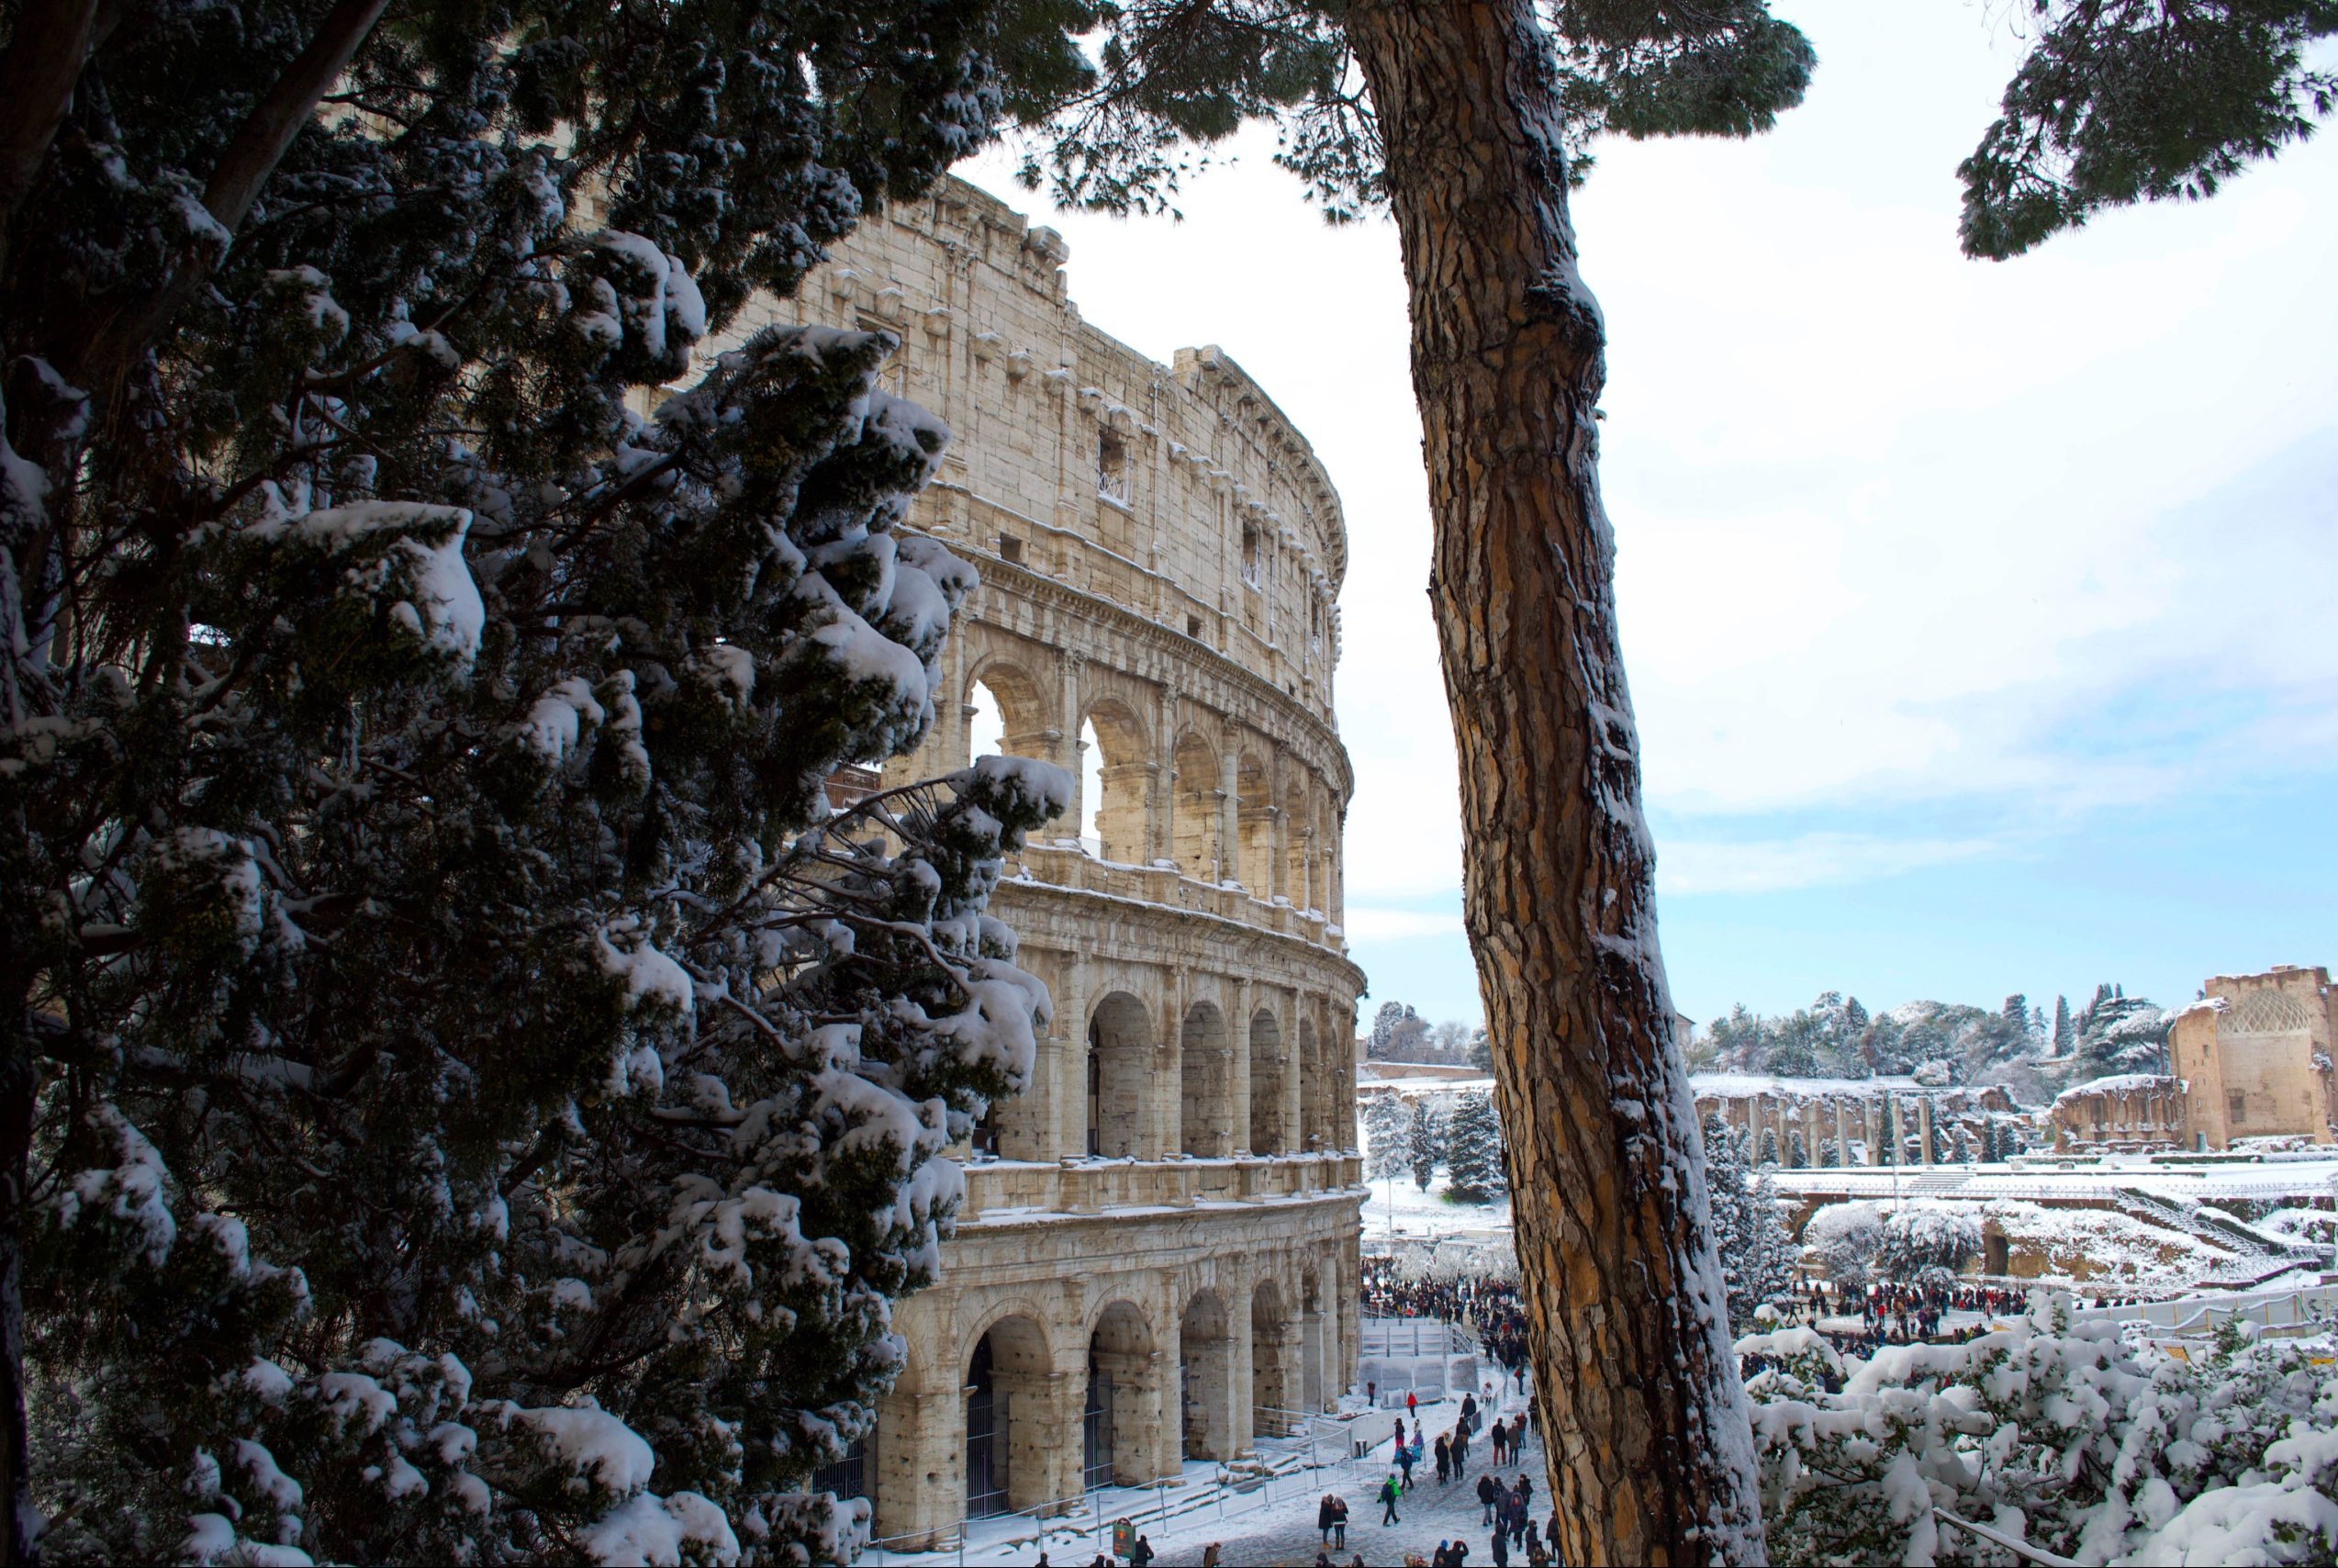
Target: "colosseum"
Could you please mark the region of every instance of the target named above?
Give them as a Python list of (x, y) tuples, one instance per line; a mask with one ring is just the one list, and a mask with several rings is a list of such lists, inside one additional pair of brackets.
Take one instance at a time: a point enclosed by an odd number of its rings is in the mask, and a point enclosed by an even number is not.
[(931, 777), (991, 749), (1057, 761), (1081, 781), (1074, 820), (1011, 863), (992, 909), (1019, 933), (1023, 964), (1050, 984), (1056, 1013), (1031, 1091), (995, 1111), (966, 1151), (968, 1195), (937, 1284), (898, 1307), (909, 1362), (866, 1443), (825, 1479), (874, 1500), (876, 1538), (904, 1549), (948, 1545), (969, 1517), (1062, 1506), (1091, 1486), (1177, 1476), (1187, 1459), (1228, 1459), (1339, 1397), (1359, 1358), (1360, 1162), (1355, 1151), (1353, 1035), (1363, 975), (1344, 954), (1340, 833), (1353, 782), (1332, 711), (1346, 539), (1338, 498), (1308, 444), (1260, 388), (1218, 349), (1180, 350), (1165, 367), (1086, 324), (1066, 292), (1064, 242), (971, 186), (950, 181), (929, 198), (867, 221), (798, 292), (761, 319), (884, 329), (901, 339), (890, 386), (944, 417), (956, 438), (913, 521), (979, 567), (983, 582), (948, 648), (947, 682), (962, 701), (889, 777)]

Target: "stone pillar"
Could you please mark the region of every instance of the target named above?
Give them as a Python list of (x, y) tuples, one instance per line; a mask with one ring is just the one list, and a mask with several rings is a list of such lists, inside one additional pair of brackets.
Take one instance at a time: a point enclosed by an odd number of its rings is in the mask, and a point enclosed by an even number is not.
[[(1320, 1070), (1320, 1063), (1309, 1064), (1303, 1057), (1299, 1018), (1305, 995), (1295, 989), (1288, 993), (1290, 1005), (1276, 1006), (1285, 1063), (1284, 1078), (1285, 1144), (1288, 1154), (1304, 1154), (1310, 1149), (1305, 1137), (1309, 1130), (1304, 1121), (1306, 1080), (1310, 1070)], [(1276, 994), (1274, 1001), (1281, 1004), (1284, 997)]]
[(964, 1394), (959, 1388), (919, 1391), (899, 1387), (878, 1396), (872, 1447), (876, 1537), (911, 1537), (898, 1543), (904, 1550), (928, 1551), (956, 1544), (953, 1524), (964, 1515)]
[(1053, 1032), (1062, 1049), (1057, 1059), (1053, 1123), (1055, 1158), (1080, 1158), (1087, 1155), (1089, 1014), (1093, 1004), (1088, 960), (1076, 953), (1068, 956), (1062, 969), (1061, 988), (1054, 997), (1056, 1008)]
[(1930, 1095), (1919, 1101), (1919, 1140), (1921, 1147), (1921, 1163), (1928, 1168), (1935, 1163), (1933, 1145), (1933, 1105)]
[[(1066, 1511), (1083, 1490), (1083, 1417), (1086, 1395), (1084, 1355), (1078, 1370), (1056, 1369), (1041, 1374), (998, 1380), (1008, 1402), (1011, 1505), (1019, 1509), (1050, 1504), (1049, 1514)], [(1026, 1399), (1035, 1407), (1024, 1409)]]
[(1161, 1424), (1161, 1355), (1157, 1351), (1125, 1352), (1097, 1351), (1094, 1360), (1112, 1388), (1113, 1428), (1112, 1462), (1116, 1484), (1143, 1485), (1167, 1473), (1162, 1467), (1158, 1439)]
[(1228, 750), (1221, 758), (1218, 881), (1242, 880), (1245, 874), (1240, 863), (1239, 778), (1238, 744), (1230, 735)]
[(1882, 1163), (1882, 1140), (1876, 1126), (1879, 1119), (1874, 1105), (1863, 1100), (1860, 1106), (1860, 1116), (1863, 1140), (1865, 1144), (1867, 1156), (1866, 1162), (1870, 1167), (1879, 1167)]
[[(1238, 1012), (1226, 1021), (1231, 1048), (1229, 1081), (1230, 1148), (1236, 1158), (1251, 1154), (1252, 1048), (1247, 1016)], [(1247, 982), (1227, 1001), (1238, 1009)]]
[(1905, 1156), (1901, 1117), (1902, 1108), (1898, 1098), (1886, 1099), (1885, 1110), (1885, 1136), (1890, 1152), (1890, 1162), (1895, 1165), (1903, 1164)]
[(1232, 1456), (1254, 1451), (1256, 1433), (1253, 1405), (1256, 1372), (1253, 1334), (1250, 1322), (1250, 1292), (1244, 1290), (1234, 1294), (1241, 1306), (1229, 1305), (1228, 1403), (1231, 1406)]

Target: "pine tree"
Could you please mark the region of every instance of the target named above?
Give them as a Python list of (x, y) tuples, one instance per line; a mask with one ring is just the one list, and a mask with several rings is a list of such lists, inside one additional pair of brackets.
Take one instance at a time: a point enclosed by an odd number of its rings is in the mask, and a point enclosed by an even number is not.
[(1464, 1202), (1483, 1203), (1506, 1189), (1501, 1125), (1492, 1094), (1477, 1091), (1459, 1095), (1445, 1121), (1444, 1142), (1449, 1196)]
[(1368, 1102), (1363, 1116), (1367, 1137), (1367, 1178), (1373, 1181), (1393, 1179), (1405, 1173), (1411, 1168), (1410, 1130), (1413, 1117), (1410, 1104), (1398, 1095), (1386, 1092)]
[(1791, 1282), (1795, 1249), (1777, 1213), (1774, 1187), (1766, 1174), (1748, 1168), (1744, 1139), (1717, 1116), (1710, 1116), (1704, 1126), (1705, 1169), (1707, 1195), (1716, 1232), (1716, 1243), (1728, 1288), (1728, 1305), (1732, 1332), (1742, 1333), (1752, 1327), (1754, 1309), (1788, 1287)]
[(1368, 1038), (1368, 1055), (1376, 1058), (1384, 1058), (1390, 1055), (1390, 1047), (1393, 1029), (1406, 1015), (1407, 1010), (1404, 1003), (1392, 1000), (1382, 1003), (1375, 1015)]
[(1790, 1152), (1787, 1163), (1796, 1169), (1807, 1169), (1811, 1164), (1804, 1134), (1800, 1128), (1795, 1128), (1790, 1130)]
[(1952, 1161), (1959, 1164), (1972, 1163), (1972, 1148), (1964, 1126), (1959, 1126), (1953, 1131), (1951, 1154)]
[(2052, 1030), (2053, 1053), (2057, 1058), (2070, 1055), (2075, 1037), (2066, 996), (2057, 995)]
[[(1180, 138), (1217, 139), (1257, 113), (1281, 121), (1281, 154), (1338, 218), (1386, 203), (1404, 242), (1434, 533), (1431, 597), (1454, 713), (1469, 852), (1504, 875), (1471, 880), (1470, 926), (1504, 938), (1476, 952), (1505, 1093), (1535, 1105), (1543, 1135), (1522, 1146), (1521, 1266), (1553, 1283), (1527, 1299), (1568, 1480), (1559, 1486), (1570, 1557), (1623, 1562), (1761, 1555), (1758, 1479), (1737, 1433), (1746, 1419), (1732, 1352), (1710, 1304), (1713, 1249), (1683, 1174), (1696, 1132), (1669, 1113), (1687, 1093), (1653, 919), (1651, 846), (1639, 824), (1638, 751), (1615, 622), (1612, 534), (1599, 496), (1594, 433), (1605, 372), (1604, 325), (1581, 275), (1566, 190), (1587, 173), (1592, 136), (1755, 135), (1801, 97), (1815, 59), (1807, 41), (1757, 0), (1684, 6), (1650, 0), (1523, 0), (1460, 8), (1371, 3), (1316, 7), (1142, 0), (1097, 9), (1103, 78), (1068, 95), (1026, 171), (1068, 197), (1122, 209), (1166, 205)], [(1967, 252), (2009, 255), (2108, 202), (2199, 192), (2232, 161), (2271, 153), (2331, 96), (2324, 76), (2299, 64), (2299, 43), (2329, 30), (2321, 0), (2300, 0), (2275, 24), (2254, 7), (2128, 17), (2131, 7), (2040, 0), (2059, 50), (2033, 50), (1982, 148), (1965, 165)], [(2225, 67), (2172, 86), (2161, 61), (2206, 39)], [(1602, 1193), (1603, 1224), (1590, 1240), (1561, 1206), (1584, 1191)], [(1651, 1304), (1642, 1281), (1658, 1257), (1679, 1282)]]
[(1981, 1160), (1986, 1163), (1995, 1163), (2000, 1161), (2003, 1157), (1999, 1142), (1995, 1116), (1986, 1116), (1983, 1125)]
[(1416, 1188), (1424, 1193), (1428, 1189), (1443, 1149), (1445, 1113), (1437, 1097), (1424, 1096), (1412, 1102), (1407, 1140), (1408, 1162)]
[(39, 1517), (57, 1559), (489, 1561), (671, 1551), (835, 1560), (862, 1514), (803, 1485), (861, 1429), (901, 1364), (887, 1299), (927, 1282), (959, 1187), (941, 1151), (1027, 1079), (1046, 996), (983, 907), (1002, 854), (1068, 797), (1056, 769), (1005, 759), (831, 812), (826, 777), (911, 748), (932, 721), (943, 642), (974, 575), (941, 547), (898, 531), (949, 432), (879, 384), (892, 340), (867, 331), (769, 330), (713, 363), (694, 353), (756, 288), (785, 293), (868, 205), (917, 191), (980, 138), (1005, 104), (995, 56), (1017, 52), (1042, 79), (1077, 67), (1057, 28), (1009, 38), (992, 7), (714, 6), (685, 0), (631, 14), (288, 0), (165, 4), (93, 21), (95, 6), (18, 8), (0, 77), (0, 330), (7, 369), (0, 491), (0, 1127), (1, 1561), (28, 1561)]
[(1779, 1163), (1780, 1153), (1775, 1127), (1764, 1126), (1761, 1133), (1759, 1164), (1773, 1166)]
[(1829, 1137), (1821, 1140), (1818, 1163), (1821, 1169), (1838, 1169), (1840, 1164), (1840, 1152), (1838, 1143)]

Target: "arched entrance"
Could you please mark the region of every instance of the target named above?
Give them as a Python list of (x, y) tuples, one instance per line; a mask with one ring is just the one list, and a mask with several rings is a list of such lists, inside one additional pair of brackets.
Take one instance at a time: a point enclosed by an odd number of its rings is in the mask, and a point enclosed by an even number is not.
[(1115, 991), (1102, 999), (1092, 1014), (1088, 1029), (1087, 1074), (1087, 1153), (1110, 1159), (1141, 1156), (1144, 1090), (1150, 1047), (1149, 1022), (1142, 1002), (1125, 991)]
[(968, 1518), (984, 1518), (1012, 1512), (1046, 1501), (1046, 1459), (1041, 1448), (1048, 1364), (1044, 1330), (1030, 1317), (1013, 1316), (1000, 1320), (979, 1338), (968, 1360), (965, 1393), (965, 1512)]
[(1190, 731), (1177, 742), (1172, 759), (1174, 834), (1173, 855), (1185, 876), (1214, 883), (1232, 876), (1232, 868), (1222, 864), (1223, 783), (1217, 756), (1205, 739)]
[(1187, 1012), (1180, 1033), (1180, 1148), (1189, 1155), (1217, 1159), (1231, 1154), (1232, 1124), (1231, 1106), (1232, 1052), (1230, 1035), (1222, 1013), (1211, 1002), (1198, 1002)]

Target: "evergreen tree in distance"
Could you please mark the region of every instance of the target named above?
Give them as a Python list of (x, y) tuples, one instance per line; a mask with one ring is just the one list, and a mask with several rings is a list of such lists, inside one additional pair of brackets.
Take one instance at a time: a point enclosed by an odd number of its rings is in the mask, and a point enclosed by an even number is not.
[(2057, 994), (2052, 1029), (2053, 1055), (2058, 1058), (2069, 1056), (2075, 1038), (2072, 1018), (2066, 996)]
[(1716, 1241), (1728, 1285), (1728, 1311), (1733, 1333), (1751, 1331), (1755, 1309), (1791, 1284), (1795, 1249), (1776, 1210), (1775, 1191), (1767, 1174), (1749, 1167), (1744, 1138), (1716, 1114), (1706, 1118), (1703, 1131), (1706, 1186), (1716, 1230)]
[(1409, 1103), (1397, 1094), (1382, 1093), (1368, 1103), (1364, 1113), (1367, 1149), (1367, 1180), (1393, 1180), (1410, 1171), (1412, 1161), (1410, 1140), (1412, 1112)]
[(1501, 1122), (1491, 1093), (1472, 1091), (1457, 1096), (1446, 1117), (1444, 1126), (1445, 1159), (1450, 1198), (1468, 1203), (1484, 1203), (1506, 1189)]
[(913, 746), (934, 716), (941, 650), (972, 572), (898, 528), (949, 433), (879, 385), (890, 339), (858, 331), (771, 330), (711, 362), (697, 352), (755, 288), (785, 293), (870, 203), (919, 189), (984, 135), (1006, 106), (998, 58), (1069, 71), (1059, 13), (1025, 38), (987, 6), (724, 7), (681, 0), (649, 10), (166, 1), (17, 7), (0, 74), (0, 300), (6, 451), (0, 454), (0, 1561), (477, 1561), (845, 1554), (865, 1511), (803, 1488), (861, 1430), (902, 1361), (889, 1300), (930, 1280), (959, 1187), (943, 1150), (1027, 1078), (1046, 998), (983, 909), (1002, 854), (1068, 798), (1055, 769), (999, 759), (831, 811), (827, 777)]
[(1412, 1101), (1406, 1140), (1408, 1165), (1417, 1190), (1427, 1191), (1443, 1151), (1445, 1113), (1437, 1097), (1424, 1096)]

